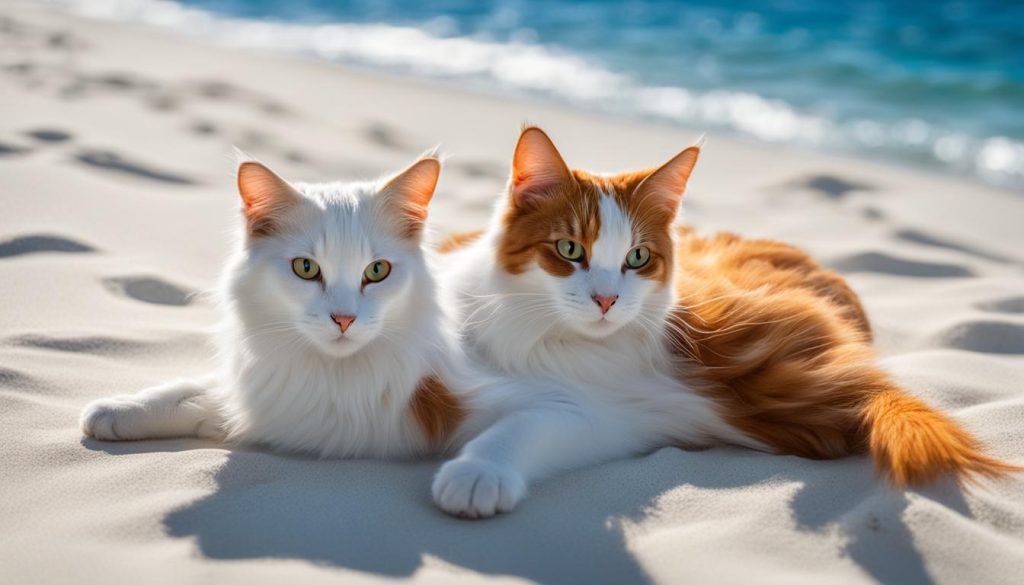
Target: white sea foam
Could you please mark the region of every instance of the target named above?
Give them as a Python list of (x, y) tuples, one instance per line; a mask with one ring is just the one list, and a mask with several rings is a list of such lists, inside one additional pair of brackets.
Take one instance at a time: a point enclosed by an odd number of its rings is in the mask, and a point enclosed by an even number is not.
[(608, 112), (638, 115), (704, 128), (725, 128), (761, 141), (789, 143), (890, 157), (900, 156), (932, 162), (955, 171), (970, 173), (995, 183), (1018, 186), (1024, 185), (1024, 144), (1003, 136), (980, 138), (936, 128), (917, 118), (885, 123), (874, 120), (834, 120), (799, 110), (786, 102), (748, 92), (720, 90), (694, 91), (679, 87), (656, 87), (640, 85), (629, 75), (616, 72), (565, 51), (520, 40), (506, 43), (444, 35), (444, 26), (407, 27), (382, 24), (327, 23), (313, 24), (230, 18), (168, 0), (50, 0), (72, 11), (90, 17), (146, 24), (212, 39), (230, 46), (301, 53), (331, 60), (398, 71), (424, 77), (481, 82), (501, 92), (537, 94)]

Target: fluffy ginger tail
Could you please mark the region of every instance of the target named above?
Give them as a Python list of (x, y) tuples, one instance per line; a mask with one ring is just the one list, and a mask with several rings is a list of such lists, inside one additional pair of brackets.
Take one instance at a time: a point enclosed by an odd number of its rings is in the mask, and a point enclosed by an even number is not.
[(1010, 472), (1020, 471), (1024, 468), (1008, 464), (983, 454), (979, 442), (953, 420), (893, 385), (874, 394), (863, 408), (862, 417), (867, 433), (869, 449), (877, 470), (886, 473), (894, 487), (921, 486), (932, 482), (945, 475), (950, 475), (960, 482), (971, 482), (981, 478), (999, 478)]

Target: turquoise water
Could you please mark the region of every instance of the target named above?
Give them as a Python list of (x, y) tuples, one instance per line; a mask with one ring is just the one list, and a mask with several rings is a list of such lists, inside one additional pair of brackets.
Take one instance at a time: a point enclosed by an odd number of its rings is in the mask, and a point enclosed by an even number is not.
[(767, 142), (788, 143), (943, 170), (1018, 189), (1024, 188), (1024, 2), (1000, 0), (965, 2), (877, 2), (869, 0), (658, 1), (643, 0), (551, 2), (524, 0), (486, 3), (448, 0), (439, 2), (307, 0), (286, 2), (258, 0), (62, 0), (76, 10), (103, 17), (146, 22), (218, 39), (228, 44), (306, 53), (332, 60), (444, 80), (496, 93), (539, 96), (597, 110), (655, 119)]

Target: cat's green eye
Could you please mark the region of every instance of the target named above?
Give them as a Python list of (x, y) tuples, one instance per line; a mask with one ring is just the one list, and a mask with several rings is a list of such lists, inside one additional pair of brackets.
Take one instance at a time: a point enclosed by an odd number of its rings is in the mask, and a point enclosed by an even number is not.
[(386, 260), (377, 260), (371, 263), (364, 269), (364, 277), (366, 282), (374, 283), (384, 280), (391, 273), (391, 264)]
[(295, 274), (301, 278), (307, 280), (312, 280), (317, 279), (320, 275), (320, 267), (314, 260), (307, 258), (295, 258), (292, 262), (292, 267)]
[(583, 247), (578, 243), (571, 240), (564, 239), (556, 241), (556, 248), (560, 256), (569, 261), (578, 262), (582, 260), (583, 256)]
[(650, 250), (645, 246), (637, 246), (629, 251), (626, 257), (626, 266), (632, 269), (639, 269), (648, 263), (650, 259)]

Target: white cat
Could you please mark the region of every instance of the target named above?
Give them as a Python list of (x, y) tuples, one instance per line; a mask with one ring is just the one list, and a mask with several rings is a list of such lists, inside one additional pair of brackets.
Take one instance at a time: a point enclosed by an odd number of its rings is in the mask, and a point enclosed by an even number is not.
[(443, 451), (457, 439), (454, 432), (466, 415), (466, 403), (449, 386), (472, 387), (452, 365), (459, 354), (437, 301), (436, 287), (420, 245), (421, 233), (440, 170), (439, 160), (428, 155), (386, 181), (362, 183), (290, 184), (256, 161), (244, 161), (238, 167), (238, 187), (243, 204), (245, 234), (228, 264), (218, 293), (224, 317), (218, 341), (220, 370), (203, 381), (174, 381), (136, 393), (98, 400), (88, 405), (80, 419), (84, 434), (104, 441), (193, 436), (209, 437), (326, 457), (408, 457)]

